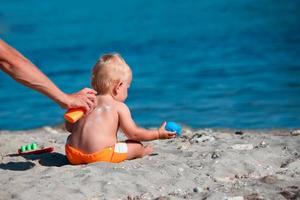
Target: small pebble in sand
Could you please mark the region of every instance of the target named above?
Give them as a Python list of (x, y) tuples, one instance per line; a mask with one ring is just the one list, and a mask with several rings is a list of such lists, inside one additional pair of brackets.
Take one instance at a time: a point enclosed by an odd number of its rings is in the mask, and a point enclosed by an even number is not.
[(264, 200), (264, 198), (260, 195), (256, 193), (251, 193), (253, 194), (245, 195), (244, 198), (246, 200)]
[(244, 197), (242, 196), (237, 196), (233, 197), (227, 197), (226, 200), (244, 200)]
[(185, 170), (183, 168), (179, 168), (178, 170), (179, 172), (183, 172)]
[(203, 189), (199, 187), (195, 187), (193, 190), (193, 192), (198, 193), (204, 192), (203, 191)]
[(221, 156), (220, 153), (216, 152), (213, 152), (211, 158), (214, 159), (219, 158)]
[(282, 189), (282, 191), (278, 194), (280, 194), (287, 199), (291, 200), (295, 200), (298, 199), (299, 195), (300, 197), (300, 190), (298, 186), (289, 186), (286, 188)]
[(180, 150), (184, 150), (188, 149), (188, 146), (184, 145), (181, 145), (176, 148)]
[(233, 149), (238, 150), (252, 150), (254, 148), (252, 144), (237, 144), (230, 147)]
[(189, 141), (191, 144), (196, 143), (206, 142), (210, 142), (215, 141), (215, 138), (213, 137), (214, 136), (204, 135), (200, 133), (197, 133), (193, 135), (189, 140)]
[(260, 142), (257, 146), (256, 144), (255, 148), (264, 148), (268, 147), (268, 144), (264, 141)]
[(284, 150), (288, 150), (288, 148), (289, 147), (285, 146), (281, 148)]
[(295, 151), (294, 153), (293, 151), (293, 155), (297, 157), (299, 156), (299, 153)]
[(202, 131), (209, 134), (213, 133), (213, 131), (214, 130), (210, 129), (207, 128)]
[(295, 131), (291, 131), (290, 133), (292, 136), (296, 136), (300, 135), (300, 130), (293, 130)]
[(60, 133), (59, 132), (51, 127), (47, 126), (46, 126), (44, 127), (43, 127), (45, 131), (51, 133), (56, 134)]
[(157, 200), (170, 200), (170, 198), (169, 197), (161, 196), (154, 199)]
[(267, 144), (265, 141), (262, 141), (259, 145), (264, 147), (268, 145)]
[(245, 134), (241, 131), (236, 131), (235, 134), (238, 135), (242, 135)]
[(276, 182), (277, 181), (277, 177), (273, 175), (268, 175), (263, 177), (259, 180), (262, 182), (268, 184), (272, 184)]
[(189, 137), (189, 142), (192, 144), (196, 142), (198, 142), (197, 139), (202, 137), (202, 134), (201, 134), (197, 132), (190, 138)]
[(205, 142), (211, 142), (215, 140), (216, 139), (212, 136), (204, 136), (206, 135), (203, 136), (199, 138), (197, 138), (195, 139), (196, 143)]

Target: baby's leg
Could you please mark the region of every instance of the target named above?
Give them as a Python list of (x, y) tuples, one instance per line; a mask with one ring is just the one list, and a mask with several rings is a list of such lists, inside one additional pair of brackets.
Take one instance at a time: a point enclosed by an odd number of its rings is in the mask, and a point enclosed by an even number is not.
[(147, 155), (151, 154), (153, 150), (152, 146), (143, 146), (143, 144), (137, 141), (131, 140), (126, 140), (127, 145), (128, 149), (127, 160), (135, 159), (136, 158), (140, 158)]

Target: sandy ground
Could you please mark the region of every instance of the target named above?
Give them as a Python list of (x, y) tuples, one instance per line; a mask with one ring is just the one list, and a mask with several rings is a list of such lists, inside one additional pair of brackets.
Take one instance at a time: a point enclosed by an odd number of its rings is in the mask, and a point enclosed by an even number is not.
[[(300, 199), (300, 131), (294, 130), (271, 130), (255, 131), (243, 130), (239, 133), (234, 130), (214, 130), (210, 129), (196, 130), (185, 128), (182, 137), (171, 140), (153, 141), (155, 155), (118, 164), (104, 163), (96, 163), (85, 165), (73, 166), (69, 164), (64, 154), (64, 146), (68, 133), (59, 127), (45, 127), (40, 129), (14, 132), (0, 131), (1, 162), (0, 167), (0, 200), (17, 199), (27, 200), (40, 199), (81, 199), (91, 200), (102, 199), (157, 199), (161, 200), (174, 199), (216, 199), (241, 200), (246, 199), (250, 200), (265, 199)], [(39, 146), (55, 146), (55, 152), (37, 155), (21, 156), (8, 155), (15, 154), (20, 145), (37, 142)]]

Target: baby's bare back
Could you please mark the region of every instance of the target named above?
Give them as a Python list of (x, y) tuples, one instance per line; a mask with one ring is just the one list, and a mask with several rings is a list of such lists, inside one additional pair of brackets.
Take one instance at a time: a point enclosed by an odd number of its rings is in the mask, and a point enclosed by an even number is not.
[(79, 149), (85, 153), (93, 153), (101, 150), (106, 147), (113, 146), (117, 141), (116, 136), (118, 128), (118, 113), (115, 107), (115, 102), (112, 100), (99, 96), (97, 98), (98, 103), (96, 108), (87, 116), (83, 118), (76, 123), (72, 129), (72, 133), (70, 137), (67, 142), (71, 146)]

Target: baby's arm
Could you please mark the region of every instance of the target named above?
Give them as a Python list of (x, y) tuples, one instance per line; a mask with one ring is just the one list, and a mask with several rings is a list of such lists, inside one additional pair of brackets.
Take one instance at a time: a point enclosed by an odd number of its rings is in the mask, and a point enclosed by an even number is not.
[(127, 136), (130, 139), (140, 141), (146, 141), (160, 139), (170, 139), (175, 137), (176, 133), (168, 131), (165, 130), (165, 125), (166, 125), (165, 121), (159, 129), (152, 130), (148, 130), (137, 126), (133, 120), (129, 109), (124, 103), (119, 103), (118, 108), (118, 112), (120, 124), (120, 127)]

